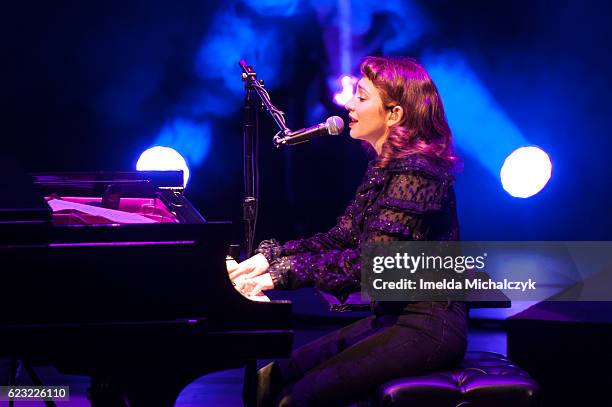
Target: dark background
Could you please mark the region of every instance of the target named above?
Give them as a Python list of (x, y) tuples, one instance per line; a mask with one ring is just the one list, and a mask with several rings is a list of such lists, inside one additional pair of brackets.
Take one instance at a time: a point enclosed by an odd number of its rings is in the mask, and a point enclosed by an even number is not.
[[(346, 117), (344, 110), (331, 102), (330, 78), (340, 76), (338, 1), (157, 1), (107, 1), (102, 2), (56, 1), (24, 2), (3, 7), (0, 26), (2, 58), (0, 149), (30, 171), (133, 170), (141, 151), (167, 140), (188, 159), (192, 173), (186, 194), (207, 219), (236, 221), (236, 239), (240, 238), (242, 183), (242, 87), (237, 60), (245, 56), (265, 81), (276, 106), (285, 111), (291, 129), (314, 124), (333, 114)], [(368, 54), (407, 55), (427, 61), (433, 55), (460, 54), (494, 103), (473, 119), (447, 103), (448, 118), (466, 118), (457, 131), (457, 149), (465, 164), (456, 184), (463, 239), (472, 240), (610, 240), (612, 223), (609, 214), (612, 192), (610, 186), (611, 119), (609, 105), (611, 55), (609, 51), (611, 5), (606, 2), (556, 1), (426, 1), (378, 3), (351, 1), (351, 72), (357, 76), (359, 59)], [(270, 145), (274, 130), (267, 115), (260, 116), (260, 156), (261, 186), (258, 240), (274, 236), (281, 241), (328, 229), (350, 200), (370, 158), (361, 143), (349, 139), (347, 130), (341, 137), (324, 139), (278, 151)], [(488, 169), (494, 156), (486, 143), (513, 143), (502, 127), (482, 133), (491, 111), (500, 112), (529, 143), (542, 147), (552, 158), (553, 176), (542, 192), (528, 199), (513, 198), (502, 189), (499, 176)], [(461, 91), (460, 87), (438, 85), (444, 97)], [(467, 109), (474, 100), (466, 95), (464, 103)]]

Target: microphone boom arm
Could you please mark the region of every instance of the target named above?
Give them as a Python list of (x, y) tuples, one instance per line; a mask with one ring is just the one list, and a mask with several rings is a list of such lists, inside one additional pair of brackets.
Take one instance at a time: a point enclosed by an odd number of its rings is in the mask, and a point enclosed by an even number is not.
[(242, 77), (246, 87), (255, 90), (265, 109), (270, 115), (279, 129), (279, 132), (286, 136), (291, 133), (285, 122), (284, 113), (274, 106), (271, 101), (270, 97), (263, 84), (263, 80), (258, 80), (257, 75), (251, 66), (243, 59), (240, 59), (239, 64), (243, 72)]

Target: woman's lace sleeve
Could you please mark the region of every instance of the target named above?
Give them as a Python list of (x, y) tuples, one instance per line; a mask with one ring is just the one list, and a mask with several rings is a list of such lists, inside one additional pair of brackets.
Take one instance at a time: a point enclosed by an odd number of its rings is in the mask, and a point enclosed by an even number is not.
[(294, 255), (300, 253), (309, 253), (314, 254), (332, 250), (340, 250), (357, 247), (359, 234), (357, 223), (355, 218), (363, 206), (364, 196), (363, 182), (362, 185), (357, 191), (357, 196), (349, 205), (343, 214), (337, 220), (336, 225), (332, 227), (329, 231), (322, 233), (318, 233), (311, 237), (289, 241), (282, 245), (274, 239), (265, 240), (261, 242), (256, 251), (264, 255), (270, 264), (281, 257)]
[[(426, 236), (418, 236), (418, 232), (423, 234), (425, 229), (423, 224), (426, 214), (439, 210), (445, 194), (447, 182), (432, 178), (418, 171), (393, 173), (383, 192), (372, 206), (373, 212), (366, 217), (364, 229), (361, 235), (361, 243), (368, 242), (403, 240), (410, 240), (414, 238), (426, 238)], [(315, 286), (324, 291), (332, 293), (342, 299), (351, 292), (359, 290), (361, 271), (360, 249), (358, 247), (344, 250), (329, 250), (319, 253), (300, 253), (279, 257), (272, 263), (269, 270), (276, 288), (293, 289), (308, 286)]]
[(346, 212), (338, 218), (337, 224), (328, 231), (324, 233), (318, 233), (309, 238), (288, 241), (284, 245), (280, 245), (275, 239), (264, 240), (259, 245), (256, 252), (264, 255), (270, 264), (281, 257), (288, 256), (300, 253), (316, 253), (334, 249), (338, 250), (350, 247), (355, 247), (357, 243), (358, 234), (353, 221), (353, 203), (348, 207)]

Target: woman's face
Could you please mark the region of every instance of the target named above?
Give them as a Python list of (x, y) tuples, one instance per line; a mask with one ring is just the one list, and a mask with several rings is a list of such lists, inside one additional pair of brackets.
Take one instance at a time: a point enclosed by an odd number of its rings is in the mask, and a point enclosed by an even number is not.
[(378, 91), (372, 82), (368, 78), (364, 77), (358, 81), (356, 93), (345, 106), (349, 113), (349, 118), (350, 136), (355, 139), (367, 141), (375, 147), (380, 146), (388, 130), (388, 117), (389, 112), (385, 110), (380, 96)]

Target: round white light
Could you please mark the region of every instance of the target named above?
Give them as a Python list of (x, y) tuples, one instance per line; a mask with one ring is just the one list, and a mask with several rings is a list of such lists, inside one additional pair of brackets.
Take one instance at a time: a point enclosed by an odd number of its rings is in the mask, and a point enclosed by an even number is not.
[(164, 171), (183, 170), (183, 186), (186, 187), (190, 173), (185, 159), (175, 150), (168, 147), (157, 146), (148, 149), (142, 153), (136, 164), (136, 169), (139, 171)]
[(500, 176), (503, 187), (511, 196), (522, 198), (527, 198), (534, 195), (543, 189), (551, 177), (552, 165), (549, 157), (542, 149), (531, 146), (529, 147), (522, 147), (515, 150), (506, 158), (500, 172)]
[(353, 97), (354, 93), (354, 84), (358, 81), (355, 77), (348, 75), (344, 75), (340, 80), (340, 82), (342, 89), (340, 92), (336, 92), (334, 96), (334, 102), (339, 105), (343, 106)]

